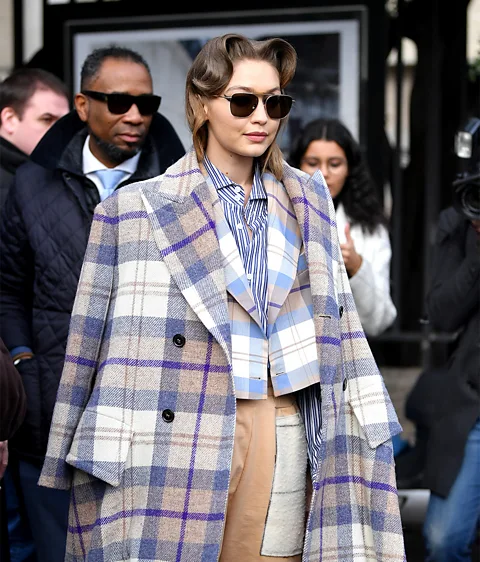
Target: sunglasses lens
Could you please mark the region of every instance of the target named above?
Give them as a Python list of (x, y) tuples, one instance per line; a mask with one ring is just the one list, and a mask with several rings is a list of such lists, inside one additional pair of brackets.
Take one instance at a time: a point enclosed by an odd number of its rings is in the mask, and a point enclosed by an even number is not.
[(119, 115), (128, 112), (133, 104), (137, 105), (139, 112), (145, 116), (153, 115), (159, 108), (161, 100), (160, 96), (152, 95), (133, 96), (126, 94), (109, 94), (108, 99), (108, 108), (111, 113)]
[(252, 114), (255, 110), (258, 104), (258, 97), (253, 94), (233, 94), (231, 98), (230, 105), (230, 109), (233, 116), (238, 117), (247, 117)]
[(157, 112), (160, 105), (161, 100), (160, 96), (152, 95), (145, 95), (143, 96), (139, 96), (135, 98), (135, 102), (138, 108), (140, 113), (145, 116), (150, 116)]
[(133, 102), (133, 97), (126, 94), (109, 94), (107, 99), (107, 103), (108, 109), (111, 113), (116, 114), (122, 114), (128, 112)]
[(273, 95), (268, 98), (266, 102), (266, 110), (270, 118), (275, 119), (281, 119), (287, 116), (291, 109), (293, 103), (293, 99), (289, 96), (285, 95)]

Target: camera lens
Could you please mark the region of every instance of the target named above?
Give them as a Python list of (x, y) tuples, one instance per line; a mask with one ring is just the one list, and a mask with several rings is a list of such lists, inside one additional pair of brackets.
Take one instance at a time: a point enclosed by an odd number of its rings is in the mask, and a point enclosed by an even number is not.
[(459, 209), (469, 220), (480, 220), (480, 182), (472, 182), (463, 185), (458, 189), (457, 194), (458, 199), (457, 200)]

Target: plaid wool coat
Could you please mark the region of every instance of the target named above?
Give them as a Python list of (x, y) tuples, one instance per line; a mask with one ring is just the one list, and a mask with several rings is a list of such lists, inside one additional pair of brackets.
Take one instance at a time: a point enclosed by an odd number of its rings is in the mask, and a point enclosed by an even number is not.
[[(74, 306), (64, 368), (57, 397), (47, 452), (39, 485), (71, 490), (66, 562), (216, 562), (220, 554), (234, 441), (236, 402), (224, 257), (220, 249), (214, 209), (219, 197), (200, 171), (193, 149), (161, 176), (123, 188), (97, 207)], [(321, 399), (302, 399), (313, 478), (313, 494), (304, 542), (303, 562), (336, 561), (403, 561), (405, 557), (396, 486), (391, 437), (402, 430), (360, 325), (338, 243), (333, 203), (320, 173), (311, 178), (285, 164), (282, 184), (296, 215), (308, 265), (320, 382), (308, 387), (321, 392)], [(312, 431), (312, 420), (318, 420), (318, 429)]]

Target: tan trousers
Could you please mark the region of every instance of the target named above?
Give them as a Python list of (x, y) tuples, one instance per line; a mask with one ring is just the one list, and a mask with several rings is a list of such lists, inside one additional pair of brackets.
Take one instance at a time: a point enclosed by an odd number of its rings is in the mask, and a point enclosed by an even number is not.
[(276, 433), (275, 420), (276, 416), (290, 416), (298, 412), (294, 394), (274, 398), (270, 384), (267, 400), (237, 400), (236, 431), (235, 436), (226, 520), (222, 548), (219, 562), (301, 562), (301, 555), (286, 557), (263, 556), (260, 554), (273, 483), (276, 449)]

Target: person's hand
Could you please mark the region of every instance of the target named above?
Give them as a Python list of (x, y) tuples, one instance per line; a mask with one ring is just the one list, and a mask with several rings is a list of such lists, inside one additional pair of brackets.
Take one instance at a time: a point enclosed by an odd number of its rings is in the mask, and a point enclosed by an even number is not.
[(340, 244), (340, 247), (347, 272), (348, 276), (351, 277), (355, 275), (359, 269), (362, 263), (362, 256), (357, 253), (355, 249), (355, 245), (350, 233), (350, 225), (348, 222), (345, 227), (345, 233), (346, 241), (344, 244)]
[(8, 441), (3, 441), (1, 442), (0, 443), (0, 480), (2, 479), (6, 470), (8, 463)]

